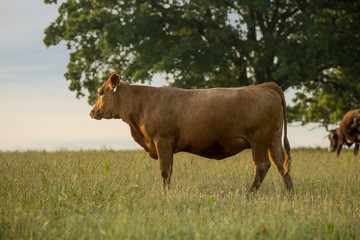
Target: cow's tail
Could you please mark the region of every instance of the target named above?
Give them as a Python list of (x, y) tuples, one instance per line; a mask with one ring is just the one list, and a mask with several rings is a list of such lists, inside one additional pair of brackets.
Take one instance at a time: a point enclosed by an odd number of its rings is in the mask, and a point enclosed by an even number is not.
[(284, 122), (283, 120), (284, 126), (284, 146), (285, 160), (283, 165), (284, 169), (284, 174), (289, 173), (290, 173), (291, 166), (291, 162), (290, 145), (289, 141), (287, 137), (287, 116), (286, 103), (284, 94), (282, 90), (278, 85), (274, 83), (270, 83), (268, 86), (272, 89), (276, 91), (281, 97), (282, 104), (283, 108), (283, 114)]

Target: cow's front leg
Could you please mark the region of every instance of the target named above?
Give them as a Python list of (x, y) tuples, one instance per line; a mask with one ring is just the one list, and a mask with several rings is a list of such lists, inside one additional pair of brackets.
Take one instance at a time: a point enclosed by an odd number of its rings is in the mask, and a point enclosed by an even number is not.
[(338, 144), (336, 149), (337, 155), (338, 156), (339, 156), (342, 148), (342, 146), (345, 142), (346, 144), (346, 140), (342, 132), (340, 131), (339, 135), (338, 133), (339, 137)]
[(169, 186), (172, 172), (173, 164), (173, 150), (172, 148), (173, 144), (168, 140), (164, 140), (164, 139), (155, 142), (157, 152), (159, 160), (160, 169), (163, 180), (163, 187), (165, 191), (166, 186)]
[(336, 149), (337, 155), (338, 156), (339, 156), (342, 148), (343, 143), (341, 142), (342, 143), (339, 142)]
[[(354, 155), (357, 156), (359, 149), (359, 145), (357, 142), (355, 145), (354, 151)], [(359, 136), (360, 136), (360, 135), (359, 134)]]

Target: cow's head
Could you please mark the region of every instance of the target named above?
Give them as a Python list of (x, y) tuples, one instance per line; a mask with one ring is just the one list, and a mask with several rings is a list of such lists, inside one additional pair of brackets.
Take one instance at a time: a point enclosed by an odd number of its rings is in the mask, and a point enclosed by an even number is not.
[(120, 118), (119, 111), (120, 111), (119, 106), (119, 96), (117, 93), (118, 88), (120, 84), (120, 79), (119, 75), (115, 74), (112, 74), (109, 78), (102, 86), (98, 91), (98, 99), (93, 109), (91, 110), (90, 115), (93, 118), (99, 120), (103, 118), (105, 119)]
[(336, 149), (338, 144), (339, 138), (339, 136), (337, 132), (337, 129), (333, 129), (335, 130), (330, 130), (329, 132), (329, 136), (328, 136), (330, 141), (330, 145), (328, 149), (330, 153), (331, 152), (334, 152)]

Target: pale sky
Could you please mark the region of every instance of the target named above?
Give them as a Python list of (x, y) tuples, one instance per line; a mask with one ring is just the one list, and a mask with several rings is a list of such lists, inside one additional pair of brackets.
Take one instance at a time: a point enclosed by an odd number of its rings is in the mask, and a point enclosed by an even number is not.
[[(120, 120), (105, 120), (97, 121), (90, 118), (89, 113), (92, 107), (88, 105), (85, 98), (79, 100), (75, 97), (75, 93), (68, 90), (68, 83), (63, 76), (65, 72), (69, 57), (69, 53), (64, 44), (47, 49), (43, 43), (44, 30), (58, 15), (56, 5), (46, 5), (40, 0), (36, 1), (22, 0), (1, 0), (0, 5), (0, 134), (0, 150), (4, 151), (21, 150), (51, 150), (67, 149), (71, 150), (88, 149), (98, 149), (107, 148), (116, 150), (123, 149), (141, 149), (131, 138), (129, 127)], [(328, 147), (327, 132), (322, 128), (309, 131), (315, 125), (309, 125), (305, 127), (296, 127), (289, 125), (288, 130), (288, 137), (292, 147)], [(154, 82), (153, 85), (166, 85), (161, 79)], [(289, 104), (292, 93), (285, 92)]]

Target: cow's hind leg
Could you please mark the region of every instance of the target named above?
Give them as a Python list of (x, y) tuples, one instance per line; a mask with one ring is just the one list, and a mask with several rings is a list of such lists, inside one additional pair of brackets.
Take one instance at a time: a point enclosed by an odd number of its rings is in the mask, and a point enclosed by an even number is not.
[(263, 181), (271, 165), (266, 149), (267, 148), (259, 147), (261, 148), (256, 147), (255, 146), (252, 150), (253, 159), (255, 166), (255, 177), (252, 185), (250, 189), (251, 192), (258, 190), (258, 189)]
[(289, 172), (285, 172), (284, 165), (285, 160), (285, 156), (283, 148), (281, 141), (281, 131), (279, 135), (277, 132), (272, 140), (272, 141), (268, 150), (271, 159), (275, 165), (283, 180), (287, 189), (292, 191), (293, 187), (291, 178)]
[(160, 141), (155, 142), (157, 152), (159, 160), (160, 169), (162, 178), (163, 178), (163, 185), (164, 191), (166, 186), (169, 186), (172, 172), (173, 164), (173, 157), (172, 146), (171, 141), (164, 140), (160, 140)]

